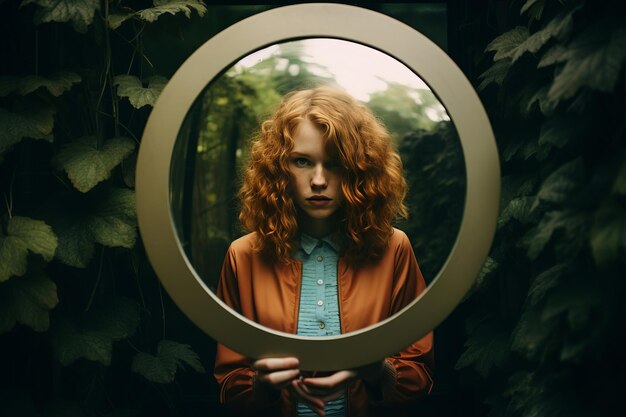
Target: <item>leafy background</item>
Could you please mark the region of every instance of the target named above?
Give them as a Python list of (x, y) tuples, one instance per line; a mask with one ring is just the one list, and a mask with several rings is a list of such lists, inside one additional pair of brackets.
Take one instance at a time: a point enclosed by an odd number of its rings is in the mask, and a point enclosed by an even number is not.
[[(1, 2), (0, 153), (0, 184), (3, 208), (0, 218), (0, 416), (64, 416), (215, 415), (220, 413), (211, 372), (215, 344), (187, 321), (164, 294), (147, 261), (137, 233), (134, 206), (134, 167), (139, 139), (150, 108), (167, 78), (202, 41), (191, 22), (204, 18), (214, 34), (232, 22), (269, 6), (207, 7), (200, 1), (5, 0)], [(480, 92), (494, 127), (502, 163), (503, 189), (496, 241), (474, 288), (457, 310), (437, 329), (437, 388), (431, 397), (408, 412), (437, 416), (602, 416), (620, 409), (624, 390), (623, 333), (625, 312), (626, 192), (625, 106), (626, 12), (621, 1), (553, 0), (448, 1), (450, 54)]]

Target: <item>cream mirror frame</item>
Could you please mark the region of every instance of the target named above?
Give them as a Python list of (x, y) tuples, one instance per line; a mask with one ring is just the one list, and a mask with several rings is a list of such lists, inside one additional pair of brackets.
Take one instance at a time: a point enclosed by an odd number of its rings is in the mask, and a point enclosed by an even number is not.
[[(206, 42), (189, 57), (165, 86), (151, 113), (144, 131), (137, 164), (136, 199), (139, 228), (149, 259), (164, 287), (181, 310), (202, 330), (217, 341), (250, 358), (274, 356), (295, 356), (299, 358), (301, 369), (324, 371), (350, 368), (373, 362), (397, 352), (431, 331), (449, 315), (471, 287), (487, 256), (495, 231), (500, 193), (500, 175), (498, 154), (492, 129), (483, 106), (470, 83), (453, 61), (433, 42), (409, 26), (385, 15), (356, 6), (317, 3), (279, 7), (247, 18), (229, 27)], [(428, 84), (446, 109), (459, 134), (466, 168), (466, 196), (463, 215), (456, 241), (448, 258), (426, 291), (399, 313), (377, 324), (344, 335), (324, 337), (304, 337), (273, 330), (255, 323), (232, 310), (214, 295), (198, 276), (186, 256), (177, 236), (170, 205), (170, 169), (175, 142), (186, 115), (197, 97), (208, 84), (239, 59), (268, 45), (310, 37), (343, 39), (375, 48), (402, 62)]]

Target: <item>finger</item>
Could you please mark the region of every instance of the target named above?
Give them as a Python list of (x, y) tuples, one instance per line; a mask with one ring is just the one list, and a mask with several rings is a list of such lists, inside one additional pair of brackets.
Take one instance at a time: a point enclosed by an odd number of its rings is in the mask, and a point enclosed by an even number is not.
[(270, 373), (262, 372), (258, 372), (257, 379), (262, 382), (277, 387), (281, 387), (287, 384), (291, 381), (299, 377), (300, 369), (288, 369), (288, 370), (269, 372)]
[(259, 371), (273, 371), (280, 370), (297, 368), (299, 365), (299, 360), (294, 357), (286, 357), (284, 358), (266, 358), (260, 359), (256, 361), (252, 364), (252, 368)]
[(303, 390), (301, 382), (299, 380), (295, 380), (291, 382), (291, 387), (298, 398), (298, 400), (306, 405), (314, 412), (320, 416), (324, 417), (324, 401), (321, 399), (316, 397), (309, 394)]
[(302, 382), (310, 388), (327, 389), (334, 389), (350, 381), (355, 378), (356, 374), (352, 371), (345, 370), (343, 371), (339, 371), (331, 375), (326, 377), (310, 378), (304, 378)]

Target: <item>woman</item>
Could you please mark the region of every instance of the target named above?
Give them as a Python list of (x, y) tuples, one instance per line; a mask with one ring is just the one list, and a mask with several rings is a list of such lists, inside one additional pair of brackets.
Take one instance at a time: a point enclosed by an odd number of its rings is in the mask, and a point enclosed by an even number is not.
[[(408, 215), (403, 202), (406, 192), (400, 158), (394, 150), (388, 133), (367, 108), (342, 91), (326, 87), (287, 94), (273, 117), (263, 123), (259, 137), (253, 143), (240, 194), (242, 206), (240, 221), (249, 233), (231, 244), (225, 259), (218, 287), (218, 296), (239, 313), (267, 327), (290, 333), (315, 336), (347, 333), (379, 322), (399, 311), (418, 296), (426, 287), (408, 238), (392, 226), (397, 217)], [(259, 414), (292, 416), (323, 415), (351, 416), (386, 415), (389, 407), (405, 404), (429, 393), (432, 388), (432, 332), (397, 354), (368, 366), (321, 375), (305, 375), (299, 371), (297, 358), (266, 358), (253, 361), (219, 344), (214, 368), (222, 402), (234, 410)]]

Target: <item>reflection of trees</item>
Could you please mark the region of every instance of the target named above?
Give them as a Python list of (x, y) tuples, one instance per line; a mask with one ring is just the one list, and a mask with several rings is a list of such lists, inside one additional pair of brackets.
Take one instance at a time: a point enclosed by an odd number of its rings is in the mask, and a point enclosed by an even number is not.
[(410, 218), (399, 225), (410, 237), (424, 276), (429, 283), (441, 268), (450, 252), (458, 233), (465, 199), (465, 170), (462, 151), (456, 130), (450, 121), (440, 121), (430, 131), (419, 130), (404, 136), (399, 146), (405, 166), (405, 174), (409, 187), (407, 202), (411, 214)]
[[(238, 220), (238, 206), (235, 196), (239, 185), (240, 171), (245, 164), (250, 141), (260, 124), (276, 107), (282, 96), (290, 91), (323, 85), (337, 85), (326, 67), (308, 61), (301, 42), (281, 44), (275, 53), (249, 67), (237, 65), (218, 78), (199, 98), (186, 118), (177, 142), (172, 172), (174, 190), (171, 197), (173, 210), (185, 250), (196, 270), (210, 287), (214, 288), (228, 244), (242, 234)], [(412, 218), (400, 226), (409, 234), (426, 277), (438, 270), (448, 254), (458, 227), (461, 212), (454, 209), (455, 198), (463, 195), (462, 161), (458, 162), (461, 147), (453, 140), (454, 131), (448, 122), (432, 121), (432, 112), (441, 112), (442, 108), (433, 94), (427, 90), (418, 90), (389, 82), (387, 90), (373, 93), (367, 104), (384, 122), (394, 138), (402, 138), (400, 145), (406, 167), (406, 176), (411, 187), (409, 201)], [(449, 211), (436, 213), (432, 210), (434, 202), (439, 205), (441, 199)], [(443, 186), (447, 182), (455, 183), (453, 187)], [(457, 175), (455, 170), (459, 165), (462, 171)]]

